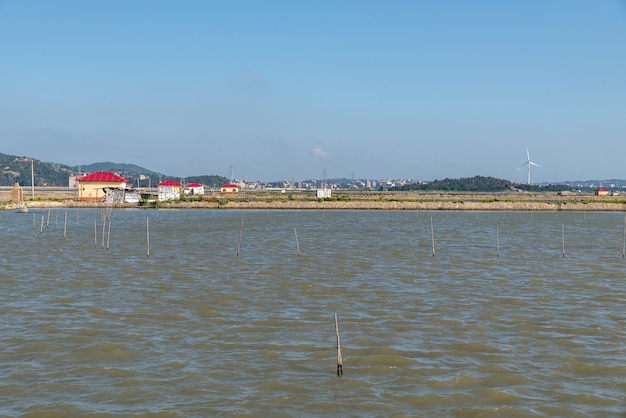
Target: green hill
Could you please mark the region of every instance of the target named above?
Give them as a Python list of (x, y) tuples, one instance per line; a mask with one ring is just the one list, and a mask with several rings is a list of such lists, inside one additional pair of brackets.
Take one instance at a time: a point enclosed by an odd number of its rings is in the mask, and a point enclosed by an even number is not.
[[(45, 162), (29, 157), (8, 155), (0, 153), (0, 186), (12, 186), (17, 182), (23, 187), (32, 185), (32, 173), (34, 173), (34, 186), (47, 186), (68, 187), (70, 175), (81, 175), (85, 173), (100, 171), (109, 171), (114, 172), (128, 179), (130, 185), (137, 187), (154, 187), (161, 181), (165, 179), (176, 179), (180, 181), (176, 176), (170, 176), (155, 172), (133, 164), (106, 162), (102, 162), (72, 167), (55, 163)], [(212, 188), (219, 188), (221, 184), (228, 183), (229, 179), (221, 176), (209, 175), (189, 177), (184, 179), (185, 183), (197, 182)]]
[(531, 192), (546, 192), (571, 190), (570, 186), (561, 184), (553, 185), (533, 185), (513, 183), (507, 180), (499, 179), (493, 177), (476, 176), (467, 178), (435, 180), (431, 182), (406, 184), (400, 187), (391, 188), (390, 191), (444, 191), (467, 192), (487, 192), (494, 193), (515, 190), (519, 190)]
[(32, 179), (32, 173), (34, 173), (34, 186), (67, 186), (69, 175), (75, 172), (69, 167), (63, 165), (51, 163), (47, 163), (28, 157), (19, 157), (0, 153), (0, 186), (13, 186), (17, 181), (20, 185), (24, 186), (33, 184)]

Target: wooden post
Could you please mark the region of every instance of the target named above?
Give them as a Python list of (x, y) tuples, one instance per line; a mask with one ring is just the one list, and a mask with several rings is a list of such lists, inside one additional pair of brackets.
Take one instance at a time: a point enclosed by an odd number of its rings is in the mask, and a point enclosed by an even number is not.
[(102, 234), (101, 245), (101, 249), (104, 249), (105, 237), (106, 220), (106, 216), (104, 213), (101, 217), (102, 225)]
[(94, 220), (94, 247), (97, 247), (97, 220)]
[(334, 316), (336, 335), (337, 360), (337, 376), (341, 377), (343, 375), (342, 364), (342, 360), (341, 349), (339, 333), (338, 326), (337, 314), (335, 312)]
[(237, 256), (239, 256), (240, 252), (240, 248), (242, 236), (243, 224), (243, 216), (241, 219), (239, 236), (237, 250)]
[(562, 224), (562, 256), (565, 257), (565, 246), (564, 229), (564, 224)]
[(108, 229), (107, 238), (106, 248), (108, 251), (109, 247), (110, 238), (111, 228), (111, 220), (109, 217)]
[(147, 215), (147, 224), (146, 222), (147, 232), (146, 240), (147, 246), (147, 257), (151, 256), (150, 255), (150, 243), (149, 224), (149, 218)]
[(430, 220), (431, 232), (432, 251), (432, 255), (434, 258), (435, 254), (435, 245), (434, 232), (432, 216), (431, 216)]
[(301, 255), (300, 252), (298, 238), (296, 229), (294, 226), (295, 241), (296, 239), (297, 254), (300, 255)]
[(622, 240), (622, 258), (626, 257), (626, 212), (624, 215), (624, 237)]
[(496, 257), (499, 258), (499, 230), (497, 225), (496, 228)]
[(66, 210), (65, 214), (64, 229), (63, 238), (66, 239), (67, 220), (67, 212)]

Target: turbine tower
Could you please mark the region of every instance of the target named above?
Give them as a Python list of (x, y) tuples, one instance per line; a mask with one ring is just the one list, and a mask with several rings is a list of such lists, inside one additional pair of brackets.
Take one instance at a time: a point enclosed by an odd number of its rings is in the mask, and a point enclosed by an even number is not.
[(523, 164), (517, 169), (518, 171), (526, 165), (528, 166), (528, 170), (527, 179), (528, 185), (531, 185), (531, 166), (541, 167), (541, 166), (532, 161), (531, 161), (528, 148), (527, 149), (527, 161)]

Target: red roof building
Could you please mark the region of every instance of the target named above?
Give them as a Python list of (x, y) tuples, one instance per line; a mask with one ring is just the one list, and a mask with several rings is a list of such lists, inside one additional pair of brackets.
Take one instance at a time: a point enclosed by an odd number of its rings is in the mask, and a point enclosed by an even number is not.
[(184, 194), (189, 195), (204, 195), (205, 193), (204, 185), (203, 185), (199, 183), (190, 183), (184, 186)]
[(128, 180), (114, 173), (110, 172), (96, 172), (80, 177), (75, 180), (78, 182), (94, 182), (115, 183), (127, 183)]
[(157, 185), (158, 199), (159, 201), (176, 200), (180, 199), (181, 192), (183, 187), (182, 184), (174, 180), (164, 180)]
[(103, 199), (106, 194), (106, 189), (125, 189), (128, 180), (118, 175), (111, 172), (95, 172), (75, 179), (79, 183), (78, 192), (78, 200), (88, 200), (97, 201)]
[(221, 193), (238, 193), (239, 189), (239, 186), (236, 184), (223, 184), (220, 189)]
[(182, 184), (174, 180), (164, 180), (157, 185), (157, 187), (182, 187)]

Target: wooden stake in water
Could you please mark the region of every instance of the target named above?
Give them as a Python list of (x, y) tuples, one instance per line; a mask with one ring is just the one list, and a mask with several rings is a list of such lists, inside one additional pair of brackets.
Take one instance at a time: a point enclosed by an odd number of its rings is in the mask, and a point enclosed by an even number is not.
[(146, 234), (147, 252), (147, 257), (151, 256), (150, 255), (150, 242), (149, 223), (149, 217), (147, 217), (146, 229), (147, 235)]
[(239, 235), (237, 250), (237, 256), (239, 256), (240, 252), (240, 248), (242, 236), (243, 226), (243, 216), (241, 219)]
[(622, 240), (622, 258), (626, 257), (626, 212), (624, 215), (624, 237)]
[(562, 256), (565, 257), (565, 246), (564, 229), (564, 224), (562, 224)]
[(297, 254), (300, 255), (301, 255), (300, 252), (298, 238), (296, 229), (294, 226), (295, 242), (296, 240)]
[(337, 359), (337, 376), (343, 376), (342, 363), (341, 347), (340, 340), (338, 326), (337, 314), (335, 312), (334, 317), (336, 333), (336, 337)]
[(110, 238), (111, 228), (111, 220), (109, 217), (108, 228), (107, 239), (106, 248), (108, 251), (109, 247)]
[(97, 220), (94, 220), (94, 247), (97, 247)]
[(64, 229), (63, 238), (66, 239), (67, 220), (67, 211), (65, 212)]
[(50, 216), (51, 208), (49, 208), (47, 217), (46, 228), (49, 226)]
[(430, 220), (431, 232), (432, 254), (433, 258), (435, 255), (435, 243), (434, 232), (432, 216), (431, 216)]
[(106, 215), (102, 215), (101, 219), (102, 221), (102, 235), (101, 244), (101, 248), (104, 249), (105, 237), (106, 219), (107, 221)]
[(41, 220), (40, 233), (44, 232), (43, 231), (44, 221), (44, 215), (42, 215)]
[(496, 257), (499, 258), (499, 229), (497, 225), (496, 228)]
[(623, 242), (622, 257), (625, 258), (626, 254), (626, 212), (624, 218), (623, 237)]

